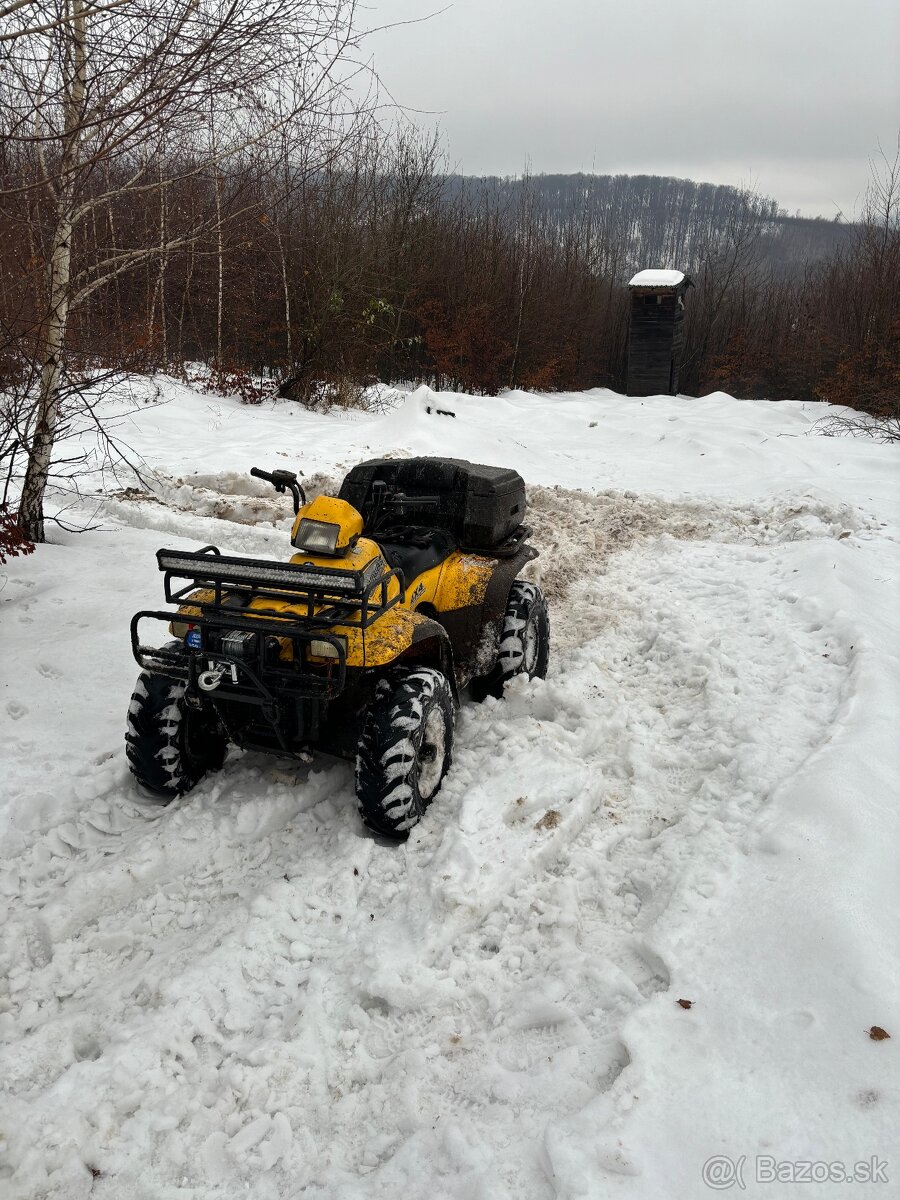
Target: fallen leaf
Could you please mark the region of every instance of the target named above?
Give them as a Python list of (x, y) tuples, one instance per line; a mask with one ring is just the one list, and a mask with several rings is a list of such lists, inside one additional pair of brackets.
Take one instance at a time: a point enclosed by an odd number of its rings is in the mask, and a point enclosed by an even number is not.
[(677, 1004), (684, 1009), (691, 1009), (693, 1002), (689, 1000), (685, 999), (677, 999)]
[(871, 1040), (880, 1041), (890, 1039), (891, 1035), (881, 1027), (873, 1025), (868, 1032)]
[(552, 829), (558, 826), (561, 818), (559, 813), (556, 809), (551, 809), (546, 812), (542, 818), (535, 823), (534, 830), (547, 830)]

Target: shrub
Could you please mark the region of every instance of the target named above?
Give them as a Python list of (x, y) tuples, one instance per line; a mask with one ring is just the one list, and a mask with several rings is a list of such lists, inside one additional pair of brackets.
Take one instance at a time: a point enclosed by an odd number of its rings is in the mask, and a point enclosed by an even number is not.
[(10, 511), (7, 505), (3, 504), (0, 508), (0, 564), (5, 564), (9, 558), (34, 553), (35, 546), (24, 535), (19, 524), (18, 515)]

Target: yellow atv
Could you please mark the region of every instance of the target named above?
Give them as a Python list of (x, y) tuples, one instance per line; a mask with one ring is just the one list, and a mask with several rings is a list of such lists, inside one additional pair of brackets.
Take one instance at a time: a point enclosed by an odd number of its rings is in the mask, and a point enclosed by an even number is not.
[[(302, 757), (314, 750), (356, 759), (356, 789), (363, 822), (381, 834), (404, 839), (436, 794), (450, 764), (455, 709), (464, 686), (477, 699), (499, 694), (513, 675), (546, 676), (549, 651), (549, 614), (540, 588), (516, 577), (537, 552), (527, 541), (524, 482), (515, 471), (441, 458), (368, 460), (349, 471), (337, 497), (320, 496), (309, 503), (294, 472), (250, 472), (294, 496), (293, 555), (286, 563), (223, 555), (212, 545), (195, 552), (163, 549), (156, 554), (170, 610), (138, 612), (131, 621), (132, 650), (141, 670), (129, 708), (126, 754), (136, 781), (166, 802), (188, 791), (209, 771), (222, 767), (229, 742), (241, 748)], [(166, 622), (175, 640), (158, 647), (142, 644), (139, 627), (145, 620)]]

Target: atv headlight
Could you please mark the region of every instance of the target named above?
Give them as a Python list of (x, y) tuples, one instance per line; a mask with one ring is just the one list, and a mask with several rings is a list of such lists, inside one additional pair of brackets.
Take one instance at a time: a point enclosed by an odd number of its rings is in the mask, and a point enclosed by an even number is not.
[(319, 639), (314, 639), (309, 642), (309, 657), (319, 659), (339, 659), (341, 655), (337, 645), (332, 642)]
[(321, 640), (312, 640), (309, 645), (309, 649), (311, 657), (324, 658), (339, 658), (339, 652), (336, 646), (332, 643)]
[(309, 553), (331, 555), (335, 554), (337, 542), (340, 531), (340, 525), (303, 518), (300, 522), (293, 544), (300, 550)]

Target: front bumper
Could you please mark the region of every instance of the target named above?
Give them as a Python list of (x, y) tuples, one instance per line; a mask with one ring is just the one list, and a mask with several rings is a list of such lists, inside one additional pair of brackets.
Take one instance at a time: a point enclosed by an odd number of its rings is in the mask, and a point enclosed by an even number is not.
[[(199, 637), (199, 648), (189, 649), (182, 644), (155, 647), (142, 643), (140, 635), (141, 622), (159, 621), (169, 625), (173, 618), (171, 611), (142, 610), (133, 616), (130, 627), (132, 652), (139, 666), (145, 670), (183, 680), (189, 693), (197, 691), (199, 675), (210, 669), (210, 663), (226, 665), (229, 669), (211, 695), (215, 699), (258, 705), (275, 705), (287, 698), (328, 700), (338, 696), (345, 688), (347, 669), (346, 640), (328, 630), (314, 627), (301, 628), (283, 619), (271, 620), (228, 613), (226, 619), (200, 615), (181, 618)], [(223, 638), (234, 631), (255, 634), (253, 652), (245, 656), (230, 653), (222, 647)], [(334, 649), (334, 657), (311, 656), (312, 642), (328, 643)], [(289, 655), (284, 653), (285, 645), (289, 645)]]

